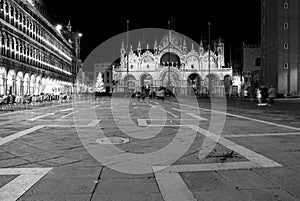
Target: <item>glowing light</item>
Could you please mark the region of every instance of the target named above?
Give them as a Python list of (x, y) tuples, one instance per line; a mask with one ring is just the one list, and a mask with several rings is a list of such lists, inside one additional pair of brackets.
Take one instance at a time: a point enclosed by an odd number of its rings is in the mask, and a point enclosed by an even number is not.
[(57, 26), (55, 27), (58, 32), (61, 33), (62, 27), (62, 25), (58, 24), (59, 25), (55, 25)]
[(34, 4), (33, 0), (27, 0), (27, 2), (31, 4), (33, 7), (34, 5)]
[(78, 36), (81, 37), (84, 35), (82, 33), (78, 33)]

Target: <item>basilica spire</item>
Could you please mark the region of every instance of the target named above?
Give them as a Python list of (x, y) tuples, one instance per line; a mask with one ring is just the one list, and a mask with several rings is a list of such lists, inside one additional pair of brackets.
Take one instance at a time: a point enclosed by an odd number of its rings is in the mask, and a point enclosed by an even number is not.
[(154, 50), (155, 54), (157, 51), (157, 47), (158, 49), (157, 45), (157, 41), (155, 37)]
[(186, 52), (187, 50), (186, 41), (184, 36), (183, 47), (183, 51)]
[(121, 55), (122, 57), (125, 56), (125, 48), (124, 41), (122, 39), (121, 51)]
[(139, 39), (138, 46), (137, 50), (140, 55), (142, 49), (141, 48), (141, 43)]
[(202, 38), (201, 37), (199, 48), (199, 54), (202, 55), (203, 55), (204, 51)]

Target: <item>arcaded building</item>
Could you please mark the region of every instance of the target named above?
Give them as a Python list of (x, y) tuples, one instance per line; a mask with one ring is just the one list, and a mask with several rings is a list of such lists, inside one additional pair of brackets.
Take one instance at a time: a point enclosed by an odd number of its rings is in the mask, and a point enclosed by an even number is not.
[[(141, 43), (135, 44), (136, 51), (133, 51), (132, 45), (127, 53), (123, 42), (121, 46), (121, 51), (120, 66), (113, 66), (113, 77), (116, 84), (114, 92), (131, 92), (143, 86), (152, 88), (154, 91), (160, 87), (168, 87), (176, 94), (188, 95), (195, 91), (198, 94), (206, 94), (210, 85), (212, 88), (211, 93), (223, 95), (225, 91), (224, 83), (230, 83), (223, 81), (232, 79), (232, 68), (225, 68), (224, 47), (224, 43), (220, 40), (215, 41), (214, 46), (210, 51), (201, 42), (196, 49), (194, 44), (187, 44), (185, 39), (171, 31), (159, 41), (155, 40), (152, 41), (152, 46), (141, 47)], [(208, 77), (211, 81), (211, 84), (208, 83)]]
[(39, 10), (40, 4), (39, 0), (0, 0), (0, 22), (1, 26), (0, 33), (0, 95), (28, 95), (44, 93), (65, 93), (73, 91), (76, 75), (78, 71), (79, 53), (79, 42), (81, 34), (72, 32), (71, 26), (57, 26), (49, 22)]

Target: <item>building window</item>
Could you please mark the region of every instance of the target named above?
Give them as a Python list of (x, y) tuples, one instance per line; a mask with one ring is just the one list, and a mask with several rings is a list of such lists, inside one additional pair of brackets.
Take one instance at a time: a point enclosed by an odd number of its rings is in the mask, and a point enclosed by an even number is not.
[(284, 29), (288, 29), (288, 23), (284, 23)]
[(192, 63), (191, 68), (194, 69), (194, 65)]
[(261, 58), (257, 58), (255, 61), (255, 66), (260, 67), (261, 65)]
[(147, 69), (151, 68), (149, 67), (151, 66), (147, 65)]
[(288, 49), (288, 43), (284, 43), (284, 49)]
[(133, 65), (131, 65), (131, 69), (133, 69)]
[(284, 9), (288, 9), (288, 2), (284, 2)]
[(284, 69), (287, 70), (288, 68), (288, 63), (284, 63)]

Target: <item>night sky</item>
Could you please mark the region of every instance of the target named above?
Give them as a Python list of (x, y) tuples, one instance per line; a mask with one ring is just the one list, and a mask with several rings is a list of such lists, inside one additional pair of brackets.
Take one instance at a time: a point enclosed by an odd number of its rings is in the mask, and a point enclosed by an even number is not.
[[(145, 0), (132, 3), (132, 1), (124, 1), (120, 3), (119, 1), (105, 1), (95, 0), (84, 1), (64, 0), (44, 0), (46, 9), (52, 17), (54, 21), (66, 25), (70, 19), (74, 31), (78, 30), (83, 33), (82, 44), (82, 59), (84, 60), (89, 54), (95, 48), (103, 42), (116, 35), (126, 31), (126, 20), (130, 19), (130, 30), (144, 28), (159, 28), (168, 29), (168, 22), (172, 15), (176, 22), (175, 30), (180, 33), (198, 42), (201, 38), (206, 39), (208, 36), (208, 21), (211, 21), (211, 39), (223, 38), (225, 41), (227, 56), (231, 45), (234, 56), (234, 50), (241, 46), (243, 41), (247, 44), (260, 44), (260, 0), (198, 0), (197, 3), (188, 1), (169, 2), (163, 1), (149, 1)], [(154, 41), (149, 41), (150, 45)]]

